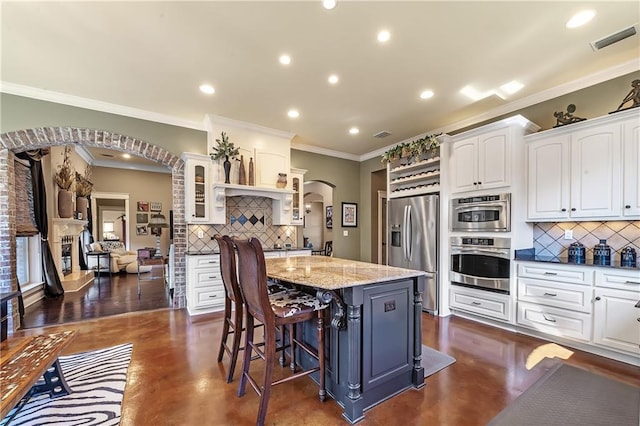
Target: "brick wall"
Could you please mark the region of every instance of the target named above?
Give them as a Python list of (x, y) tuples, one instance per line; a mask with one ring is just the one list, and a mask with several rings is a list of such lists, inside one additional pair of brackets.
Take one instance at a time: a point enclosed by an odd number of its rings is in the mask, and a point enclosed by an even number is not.
[(184, 164), (182, 160), (165, 149), (132, 137), (108, 131), (67, 127), (43, 127), (0, 134), (0, 290), (17, 289), (15, 255), (15, 187), (12, 183), (14, 178), (13, 163), (13, 153), (33, 149), (44, 148), (57, 145), (77, 145), (106, 148), (137, 155), (156, 162), (172, 170), (172, 180), (174, 223), (175, 276), (174, 299), (174, 308), (182, 308), (186, 306), (185, 258), (187, 241), (184, 214)]

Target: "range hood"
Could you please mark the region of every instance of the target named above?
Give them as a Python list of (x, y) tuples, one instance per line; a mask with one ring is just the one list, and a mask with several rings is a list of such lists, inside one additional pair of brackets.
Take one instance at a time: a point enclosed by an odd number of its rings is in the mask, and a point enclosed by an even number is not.
[(291, 210), (295, 191), (288, 189), (283, 189), (219, 183), (213, 184), (213, 223), (225, 223), (226, 207), (226, 198), (236, 196), (245, 196), (260, 197), (272, 199), (272, 215), (273, 225), (290, 225), (291, 221)]

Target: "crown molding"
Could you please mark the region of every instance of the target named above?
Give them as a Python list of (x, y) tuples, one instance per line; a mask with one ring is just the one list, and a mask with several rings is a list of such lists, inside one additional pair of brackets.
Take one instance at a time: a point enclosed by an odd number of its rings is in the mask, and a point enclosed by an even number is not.
[(291, 140), (296, 134), (284, 131), (267, 127), (252, 123), (232, 119), (225, 117), (210, 114), (206, 114), (203, 120), (205, 130), (209, 131), (213, 131), (213, 125), (226, 126), (240, 128), (267, 135), (274, 136)]
[(314, 153), (334, 157), (340, 158), (353, 161), (360, 162), (360, 156), (359, 155), (342, 152), (319, 147), (310, 145), (291, 142), (291, 149), (294, 149)]
[(198, 130), (205, 130), (202, 123), (144, 110), (124, 106), (91, 99), (33, 87), (26, 86), (9, 82), (0, 81), (0, 92), (45, 101), (76, 107), (119, 115), (134, 118), (166, 124), (186, 128)]
[[(490, 119), (499, 116), (559, 97), (615, 78), (640, 70), (640, 62), (636, 59), (597, 72), (573, 81), (563, 84), (554, 87), (511, 102), (488, 111), (482, 114), (435, 129), (427, 133), (442, 133), (444, 134), (482, 122)], [(363, 154), (359, 157), (361, 162), (379, 156), (392, 147), (400, 143), (422, 137), (426, 134), (419, 135), (409, 138), (404, 141), (395, 143), (380, 149)]]

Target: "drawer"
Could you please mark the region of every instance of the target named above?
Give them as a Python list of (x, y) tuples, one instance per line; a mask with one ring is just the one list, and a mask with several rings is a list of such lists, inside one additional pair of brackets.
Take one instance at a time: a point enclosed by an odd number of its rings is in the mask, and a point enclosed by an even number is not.
[(188, 269), (209, 268), (214, 268), (219, 270), (220, 266), (220, 259), (219, 255), (200, 255), (196, 256), (187, 256), (187, 265)]
[(524, 277), (548, 280), (577, 284), (590, 285), (593, 283), (593, 269), (585, 267), (565, 266), (535, 263), (518, 263), (518, 277)]
[(463, 287), (451, 286), (450, 308), (462, 310), (504, 321), (511, 321), (511, 300), (508, 296), (479, 290), (469, 289)]
[(188, 273), (190, 277), (190, 281), (194, 287), (199, 288), (215, 286), (223, 286), (223, 284), (220, 270), (211, 268), (191, 270)]
[(538, 331), (557, 336), (584, 341), (589, 341), (591, 334), (591, 315), (584, 313), (560, 309), (523, 302), (518, 302), (517, 315), (517, 324), (531, 328)]
[(640, 269), (632, 270), (604, 269), (596, 269), (596, 278), (595, 285), (598, 287), (605, 287), (631, 291), (640, 293)]
[(528, 278), (518, 278), (518, 300), (538, 304), (590, 313), (592, 310), (592, 287), (572, 284), (565, 284), (558, 282), (532, 279)]
[(225, 295), (224, 288), (219, 288), (203, 289), (194, 289), (193, 293), (194, 295), (194, 305), (195, 309), (212, 307), (213, 306), (224, 305)]

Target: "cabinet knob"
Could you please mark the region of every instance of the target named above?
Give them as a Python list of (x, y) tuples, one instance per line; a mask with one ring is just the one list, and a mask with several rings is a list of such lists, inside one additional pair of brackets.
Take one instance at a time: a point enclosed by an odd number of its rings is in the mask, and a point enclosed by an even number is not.
[(600, 301), (601, 300), (601, 296), (600, 298), (599, 296), (595, 298), (596, 301)]
[(481, 185), (483, 183), (479, 181), (478, 184), (479, 185)]
[(478, 183), (477, 182), (473, 182), (473, 185), (477, 185)]
[(562, 212), (566, 212), (568, 210), (566, 208), (562, 208), (561, 210)]
[(576, 211), (576, 208), (571, 208), (571, 211)]
[(631, 207), (631, 205), (625, 205), (625, 209), (630, 209)]
[(637, 318), (637, 321), (640, 322), (640, 318)]

